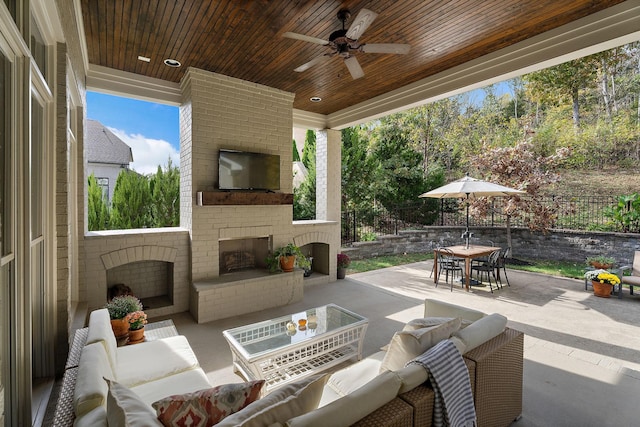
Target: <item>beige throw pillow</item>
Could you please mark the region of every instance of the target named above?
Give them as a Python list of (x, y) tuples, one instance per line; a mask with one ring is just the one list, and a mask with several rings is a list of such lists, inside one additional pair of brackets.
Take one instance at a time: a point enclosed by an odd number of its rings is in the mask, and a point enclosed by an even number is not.
[(389, 345), (389, 348), (383, 360), (380, 368), (380, 372), (388, 371), (394, 371), (403, 368), (408, 361), (420, 355), (439, 342), (450, 337), (455, 332), (460, 328), (461, 320), (457, 317), (436, 326), (410, 331), (401, 331), (395, 333)]
[(137, 394), (123, 385), (105, 378), (109, 388), (107, 399), (107, 421), (109, 426), (148, 427), (156, 426), (163, 427), (152, 408), (141, 400)]
[[(404, 326), (403, 331), (409, 331), (431, 327), (439, 325), (445, 323), (455, 318), (452, 317), (427, 317), (421, 318), (414, 319), (410, 321)], [(464, 319), (461, 319), (461, 323), (460, 328), (464, 328), (474, 322)]]
[(320, 401), (324, 387), (329, 377), (329, 373), (310, 377), (284, 386), (275, 390), (263, 398), (252, 403), (243, 409), (223, 419), (217, 426), (222, 427), (240, 426), (245, 427), (262, 427), (277, 423), (284, 423), (289, 419), (316, 409)]

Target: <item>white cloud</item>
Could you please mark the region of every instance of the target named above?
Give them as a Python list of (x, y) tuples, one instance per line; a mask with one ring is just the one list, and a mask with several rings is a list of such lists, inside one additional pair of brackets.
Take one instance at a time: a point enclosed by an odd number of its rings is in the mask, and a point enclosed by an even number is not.
[(123, 130), (113, 128), (109, 128), (114, 134), (131, 147), (134, 161), (130, 165), (131, 169), (143, 174), (151, 174), (156, 172), (159, 164), (165, 168), (170, 157), (173, 165), (179, 167), (180, 161), (179, 153), (168, 141), (148, 138), (140, 134), (128, 134)]

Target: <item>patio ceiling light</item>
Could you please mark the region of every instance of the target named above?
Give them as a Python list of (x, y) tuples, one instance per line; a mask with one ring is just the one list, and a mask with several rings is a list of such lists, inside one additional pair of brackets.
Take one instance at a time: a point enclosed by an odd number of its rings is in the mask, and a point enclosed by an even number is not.
[(138, 60), (149, 63), (151, 59), (148, 57), (144, 57), (146, 56), (139, 55), (137, 58)]
[(315, 97), (311, 97), (310, 100), (312, 102), (321, 102), (322, 100), (322, 98), (317, 96), (313, 96)]
[(164, 60), (164, 64), (171, 67), (180, 67), (182, 64), (178, 61), (177, 60), (168, 58)]

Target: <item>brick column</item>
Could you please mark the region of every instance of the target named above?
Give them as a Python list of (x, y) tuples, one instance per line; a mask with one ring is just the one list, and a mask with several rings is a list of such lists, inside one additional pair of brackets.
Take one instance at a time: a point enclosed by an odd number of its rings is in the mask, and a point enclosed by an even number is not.
[(341, 217), (341, 132), (337, 130), (325, 129), (316, 132), (316, 219), (330, 221), (340, 221)]

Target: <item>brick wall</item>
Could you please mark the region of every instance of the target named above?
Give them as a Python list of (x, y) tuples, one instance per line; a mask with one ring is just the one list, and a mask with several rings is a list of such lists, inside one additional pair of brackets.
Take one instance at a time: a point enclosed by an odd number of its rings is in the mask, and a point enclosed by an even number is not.
[[(631, 264), (635, 251), (640, 249), (640, 234), (634, 234), (569, 231), (552, 231), (547, 234), (532, 232), (527, 229), (512, 229), (513, 258), (556, 260), (583, 262), (588, 256), (599, 255), (606, 255), (614, 257), (620, 265)], [(430, 227), (417, 231), (404, 231), (396, 236), (380, 236), (375, 242), (355, 242), (352, 247), (342, 249), (354, 259), (361, 259), (373, 256), (394, 254), (431, 252), (438, 245), (460, 244), (463, 227)], [(487, 244), (492, 243), (497, 246), (506, 246), (506, 229), (474, 227), (471, 231), (475, 234), (470, 244)]]
[(85, 238), (85, 254), (86, 288), (89, 311), (105, 306), (107, 296), (107, 270), (131, 263), (138, 263), (142, 261), (159, 261), (165, 263), (173, 263), (173, 276), (172, 305), (148, 310), (147, 314), (152, 317), (189, 311), (189, 235), (188, 230), (176, 228), (163, 228), (165, 229), (133, 230), (122, 230), (98, 232), (89, 232)]
[(275, 247), (284, 245), (292, 240), (292, 205), (278, 206), (194, 206), (197, 191), (216, 191), (218, 171), (218, 153), (221, 148), (280, 155), (280, 192), (292, 193), (292, 177), (286, 173), (291, 170), (292, 154), (291, 149), (293, 94), (218, 74), (190, 68), (185, 75), (181, 84), (184, 98), (181, 108), (182, 133), (181, 138), (181, 178), (190, 173), (183, 185), (181, 179), (181, 225), (191, 231), (192, 254), (191, 267), (193, 282), (219, 276), (219, 240), (223, 238), (247, 238), (273, 235), (273, 243)]

